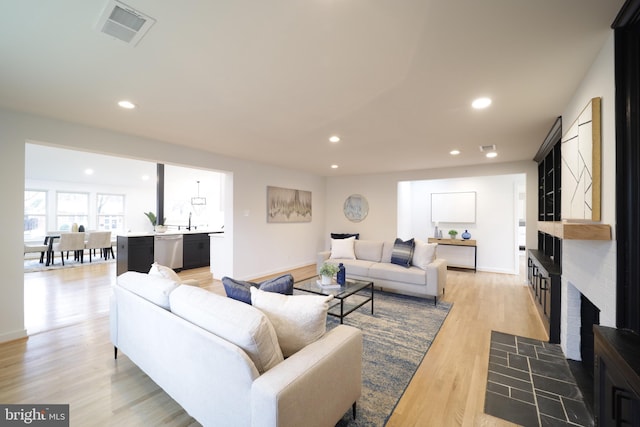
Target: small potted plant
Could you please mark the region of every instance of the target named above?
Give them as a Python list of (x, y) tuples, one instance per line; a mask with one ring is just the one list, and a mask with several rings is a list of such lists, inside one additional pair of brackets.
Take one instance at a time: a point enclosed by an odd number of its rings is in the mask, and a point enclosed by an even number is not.
[(168, 229), (165, 225), (161, 224), (157, 224), (157, 218), (155, 214), (156, 213), (151, 212), (144, 212), (144, 214), (149, 220), (153, 227), (156, 232), (164, 232)]
[(334, 275), (338, 272), (339, 268), (335, 265), (330, 263), (323, 263), (319, 271), (321, 278), (321, 284), (327, 285), (332, 283), (332, 279)]
[(456, 239), (456, 237), (458, 233), (457, 231), (452, 229), (453, 230), (449, 230), (448, 234), (449, 234), (451, 239)]

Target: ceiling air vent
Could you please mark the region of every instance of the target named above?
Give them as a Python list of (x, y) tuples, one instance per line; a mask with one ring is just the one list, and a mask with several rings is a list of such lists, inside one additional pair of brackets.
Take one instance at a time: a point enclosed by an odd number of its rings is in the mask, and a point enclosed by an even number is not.
[(156, 21), (152, 18), (116, 0), (110, 0), (105, 8), (96, 26), (99, 31), (134, 46), (137, 44)]
[(493, 145), (485, 145), (479, 146), (481, 152), (491, 152), (496, 150), (496, 146), (495, 144)]

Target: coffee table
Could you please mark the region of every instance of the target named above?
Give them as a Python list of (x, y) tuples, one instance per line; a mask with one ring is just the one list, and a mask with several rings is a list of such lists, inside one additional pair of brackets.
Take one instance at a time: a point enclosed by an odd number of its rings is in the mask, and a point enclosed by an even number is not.
[[(346, 316), (369, 302), (371, 303), (371, 314), (374, 314), (374, 293), (373, 282), (353, 279), (347, 279), (345, 285), (338, 285), (334, 283), (334, 287), (327, 287), (320, 285), (318, 277), (313, 278), (294, 283), (294, 289), (320, 295), (333, 295), (334, 297), (330, 304), (335, 301), (329, 308), (328, 314), (339, 318), (341, 324)], [(369, 292), (361, 292), (368, 288)]]

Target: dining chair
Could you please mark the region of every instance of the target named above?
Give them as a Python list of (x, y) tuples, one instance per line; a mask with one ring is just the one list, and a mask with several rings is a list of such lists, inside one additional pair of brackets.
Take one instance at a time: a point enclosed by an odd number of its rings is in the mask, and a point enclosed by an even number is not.
[(115, 259), (115, 256), (113, 248), (117, 246), (117, 237), (116, 235), (112, 235), (110, 245), (110, 252), (112, 259)]
[(48, 250), (48, 245), (41, 244), (39, 245), (30, 244), (24, 243), (24, 254), (31, 253), (36, 253), (40, 252), (40, 263), (44, 263), (44, 256), (45, 254)]
[(92, 231), (87, 233), (87, 241), (84, 248), (89, 250), (90, 263), (92, 260), (92, 252), (95, 253), (95, 249), (99, 249), (101, 253), (105, 260), (107, 259), (111, 248), (111, 231)]
[[(66, 232), (60, 234), (60, 237), (58, 241), (54, 243), (52, 249), (54, 253), (58, 251), (60, 252), (63, 266), (64, 266), (64, 252), (74, 251), (74, 252), (78, 257), (81, 263), (83, 263), (83, 258), (85, 246), (85, 232)], [(52, 264), (54, 263), (52, 255)]]

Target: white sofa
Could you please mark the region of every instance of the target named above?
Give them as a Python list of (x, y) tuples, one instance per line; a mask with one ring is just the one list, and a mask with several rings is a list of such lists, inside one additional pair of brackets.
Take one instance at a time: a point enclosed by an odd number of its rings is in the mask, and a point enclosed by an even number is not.
[[(253, 306), (192, 286), (181, 285), (162, 277), (127, 271), (118, 278), (113, 290), (110, 313), (111, 334), (116, 360), (119, 351), (126, 355), (193, 417), (205, 426), (334, 426), (352, 407), (355, 416), (355, 403), (361, 394), (362, 334), (358, 328), (341, 325), (325, 333), (317, 340), (284, 359), (272, 326), (263, 312)], [(269, 333), (249, 334), (256, 328)], [(209, 331), (219, 330), (218, 335)]]
[(341, 249), (318, 252), (317, 263), (318, 272), (323, 263), (344, 264), (347, 278), (373, 281), (375, 288), (409, 295), (434, 298), (434, 304), (437, 304), (437, 299), (443, 295), (445, 291), (447, 264), (445, 259), (437, 258), (437, 244), (416, 241), (416, 246), (409, 268), (391, 263), (394, 246), (394, 241), (353, 240), (353, 254), (344, 249), (344, 242), (349, 239), (332, 240), (332, 246), (339, 244)]

